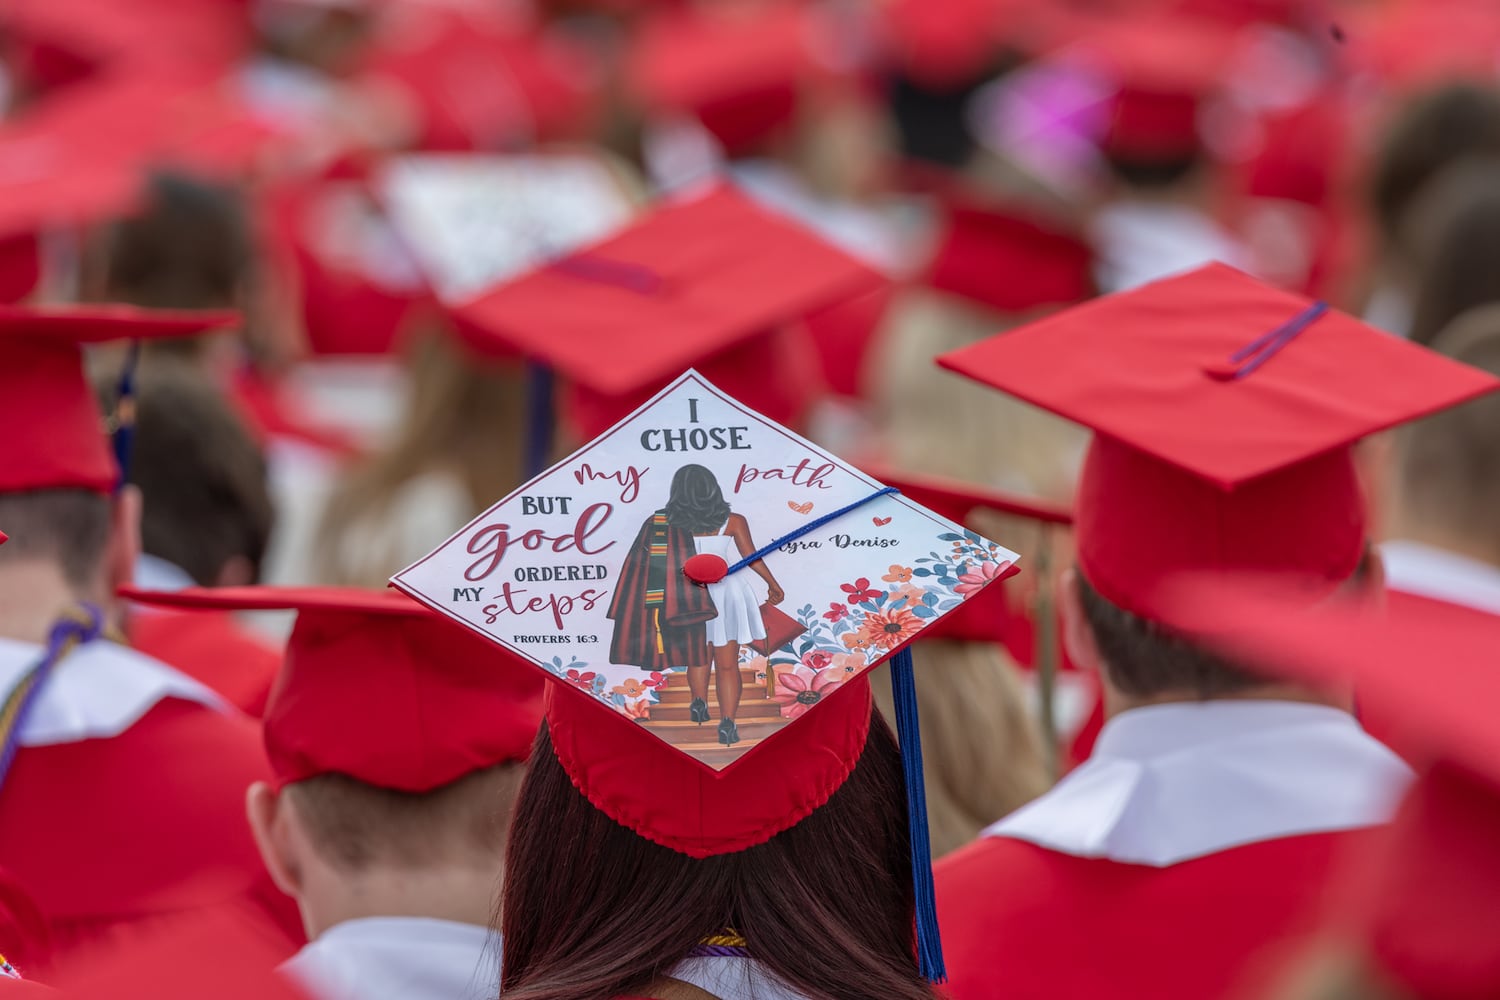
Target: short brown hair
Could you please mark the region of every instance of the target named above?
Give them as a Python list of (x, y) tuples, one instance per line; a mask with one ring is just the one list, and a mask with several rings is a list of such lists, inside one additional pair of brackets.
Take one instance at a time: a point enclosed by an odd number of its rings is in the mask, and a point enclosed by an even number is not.
[(412, 793), (377, 787), (340, 774), (321, 775), (288, 785), (283, 794), (290, 796), (314, 847), (326, 861), (352, 873), (377, 865), (416, 869), (477, 858), (493, 860), (503, 857), (512, 811), (524, 768), (520, 763), (510, 762), (472, 772), (453, 782), (426, 793)]
[(50, 489), (0, 495), (0, 524), (11, 538), (0, 550), (0, 563), (39, 558), (58, 563), (69, 586), (87, 587), (98, 573), (111, 530), (111, 502), (106, 496), (80, 489)]
[(1235, 694), (1264, 682), (1263, 678), (1239, 668), (1199, 648), (1150, 621), (1121, 608), (1104, 598), (1080, 573), (1076, 573), (1078, 592), (1086, 622), (1098, 647), (1101, 667), (1113, 688), (1130, 697), (1145, 698), (1176, 692), (1189, 692), (1203, 700)]
[(142, 543), (144, 551), (179, 566), (200, 585), (213, 586), (227, 561), (244, 556), (256, 573), (266, 553), (274, 518), (264, 457), (237, 415), (229, 408), (217, 390), (189, 366), (156, 357), (143, 364), (136, 388), (136, 418), (131, 479), (143, 492)]
[[(1444, 411), (1403, 428), (1397, 439), (1397, 474), (1402, 507), (1413, 518), (1440, 526), (1447, 534), (1472, 540), (1500, 559), (1500, 394), (1491, 394)], [(1500, 376), (1500, 303), (1465, 312), (1433, 341), (1433, 349), (1460, 361)]]

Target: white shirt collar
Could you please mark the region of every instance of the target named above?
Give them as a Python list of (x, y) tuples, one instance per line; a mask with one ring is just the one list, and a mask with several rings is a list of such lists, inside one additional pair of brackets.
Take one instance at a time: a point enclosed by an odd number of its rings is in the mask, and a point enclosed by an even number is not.
[[(207, 687), (161, 662), (113, 642), (98, 640), (77, 647), (56, 665), (26, 719), (19, 740), (21, 746), (38, 746), (117, 736), (129, 728), (159, 702), (170, 697), (195, 702), (223, 711), (231, 711), (227, 704)], [(0, 637), (0, 692), (7, 696), (44, 655), (44, 646)]]
[(497, 995), (500, 970), (500, 936), (486, 927), (453, 921), (415, 917), (372, 917), (347, 921), (334, 925), (281, 966), (282, 971), (297, 979), (321, 1000), (486, 1000)]
[(1330, 707), (1281, 701), (1228, 700), (1148, 706), (1121, 713), (1104, 726), (1092, 757), (1043, 796), (987, 829), (983, 835), (1011, 837), (1075, 856), (1162, 867), (1247, 844), (1296, 835), (1357, 829), (1388, 821), (1412, 773), (1397, 756), (1363, 731), (1351, 715)]
[(671, 970), (669, 977), (697, 987), (722, 1000), (806, 1000), (805, 996), (786, 984), (752, 958), (733, 956), (706, 956), (685, 959)]
[(1384, 543), (1380, 546), (1388, 588), (1404, 593), (1441, 600), (1500, 615), (1500, 568), (1462, 555), (1415, 542), (1398, 540)]
[(185, 570), (168, 560), (142, 552), (138, 555), (133, 571), (133, 584), (139, 589), (161, 591), (176, 591), (195, 586), (195, 581)]

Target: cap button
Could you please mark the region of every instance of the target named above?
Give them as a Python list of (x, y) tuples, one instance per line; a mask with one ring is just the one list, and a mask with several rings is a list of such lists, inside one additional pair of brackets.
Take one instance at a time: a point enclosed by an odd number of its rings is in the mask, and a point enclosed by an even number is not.
[(712, 553), (703, 553), (688, 558), (683, 565), (683, 574), (690, 580), (700, 585), (707, 585), (719, 582), (727, 575), (728, 565), (724, 558)]

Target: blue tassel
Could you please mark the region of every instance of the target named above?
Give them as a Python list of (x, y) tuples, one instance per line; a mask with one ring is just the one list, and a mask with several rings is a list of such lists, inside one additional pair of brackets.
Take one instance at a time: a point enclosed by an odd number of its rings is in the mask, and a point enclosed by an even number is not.
[(925, 785), (913, 662), (909, 647), (898, 651), (891, 660), (890, 672), (898, 733), (904, 772), (909, 820), (919, 972), (932, 983), (944, 983), (947, 978), (937, 917), (925, 794)]
[(129, 346), (122, 371), (117, 383), (113, 430), (111, 440), (119, 474), (116, 490), (128, 483), (132, 463), (135, 426), (135, 376), (139, 360), (140, 348), (139, 341), (132, 341)]
[(539, 362), (528, 362), (527, 371), (526, 429), (524, 474), (527, 480), (534, 478), (546, 468), (551, 449), (554, 417), (554, 375), (549, 367)]

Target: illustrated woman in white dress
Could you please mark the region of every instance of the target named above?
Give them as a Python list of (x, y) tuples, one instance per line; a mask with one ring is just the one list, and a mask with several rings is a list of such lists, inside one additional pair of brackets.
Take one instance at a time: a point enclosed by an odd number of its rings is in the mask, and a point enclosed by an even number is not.
[[(718, 615), (706, 623), (707, 640), (711, 650), (712, 667), (688, 666), (687, 679), (691, 694), (690, 719), (700, 724), (711, 719), (707, 703), (709, 674), (712, 669), (721, 717), (718, 728), (718, 741), (730, 747), (740, 740), (735, 720), (743, 688), (739, 665), (741, 644), (767, 638), (760, 607), (763, 603), (778, 604), (784, 599), (783, 591), (763, 561), (757, 560), (746, 567), (754, 573), (740, 571), (706, 586)], [(676, 470), (666, 508), (668, 524), (692, 532), (697, 554), (717, 554), (731, 566), (756, 550), (746, 518), (732, 511), (713, 473), (702, 465), (688, 464)], [(757, 586), (756, 576), (765, 586), (764, 598)]]

